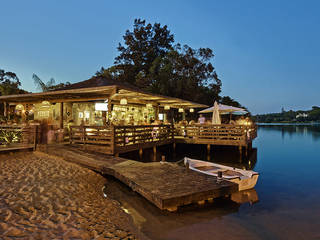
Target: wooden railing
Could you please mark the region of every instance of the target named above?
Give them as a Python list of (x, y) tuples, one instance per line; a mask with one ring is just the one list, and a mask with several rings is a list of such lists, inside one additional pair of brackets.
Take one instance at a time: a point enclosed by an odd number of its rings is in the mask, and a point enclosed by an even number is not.
[(71, 143), (81, 144), (87, 148), (92, 150), (110, 154), (133, 151), (142, 148), (146, 148), (171, 143), (175, 141), (185, 143), (201, 144), (232, 145), (245, 146), (256, 137), (256, 126), (231, 125), (225, 124), (220, 125), (192, 125), (182, 126), (164, 125), (114, 126), (71, 126), (69, 134), (70, 142)]
[(114, 137), (115, 135), (114, 141), (116, 152), (121, 152), (128, 151), (132, 149), (145, 148), (156, 145), (160, 145), (168, 143), (173, 142), (174, 134), (174, 130), (172, 125), (141, 125), (139, 126), (114, 126)]
[(197, 124), (193, 125), (180, 126), (178, 125), (174, 126), (175, 132), (175, 140), (182, 142), (199, 144), (234, 145), (247, 145), (248, 142), (253, 140), (256, 136), (257, 129), (255, 125), (251, 126), (241, 125), (232, 125), (228, 124), (214, 125)]
[(5, 125), (1, 124), (0, 127), (0, 145), (13, 146), (18, 146), (16, 145), (23, 146), (31, 146), (35, 149), (36, 148), (37, 140), (37, 130), (38, 126), (36, 125)]
[(113, 129), (108, 127), (102, 126), (70, 126), (69, 136), (69, 140), (71, 144), (75, 143), (76, 144), (82, 144), (87, 148), (93, 150), (110, 154), (114, 154), (114, 138)]

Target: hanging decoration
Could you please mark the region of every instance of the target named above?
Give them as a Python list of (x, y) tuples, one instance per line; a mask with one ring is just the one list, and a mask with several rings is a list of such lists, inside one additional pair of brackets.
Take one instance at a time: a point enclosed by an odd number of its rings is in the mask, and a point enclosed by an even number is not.
[(127, 99), (126, 98), (122, 98), (120, 101), (120, 105), (127, 105)]

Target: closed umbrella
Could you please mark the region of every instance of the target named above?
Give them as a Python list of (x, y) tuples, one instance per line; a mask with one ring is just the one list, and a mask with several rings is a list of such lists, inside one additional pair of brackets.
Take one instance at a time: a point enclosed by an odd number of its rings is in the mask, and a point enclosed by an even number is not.
[(214, 103), (213, 111), (212, 120), (212, 124), (221, 124), (221, 122), (219, 110), (219, 106), (216, 100)]

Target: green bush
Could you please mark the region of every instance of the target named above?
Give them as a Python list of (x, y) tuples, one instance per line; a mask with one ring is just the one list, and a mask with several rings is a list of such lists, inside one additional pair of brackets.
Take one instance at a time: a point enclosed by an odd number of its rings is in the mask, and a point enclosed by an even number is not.
[(10, 130), (11, 131), (4, 130), (0, 130), (0, 144), (7, 144), (16, 143), (20, 141), (22, 135), (20, 131), (16, 131)]

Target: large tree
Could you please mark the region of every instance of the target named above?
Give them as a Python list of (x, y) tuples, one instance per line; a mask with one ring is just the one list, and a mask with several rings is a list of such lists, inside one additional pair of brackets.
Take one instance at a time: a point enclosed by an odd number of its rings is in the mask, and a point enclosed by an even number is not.
[(150, 73), (150, 69), (154, 61), (159, 57), (164, 57), (171, 48), (174, 41), (174, 37), (167, 28), (167, 26), (162, 26), (158, 23), (152, 24), (146, 24), (145, 20), (135, 19), (134, 22), (134, 27), (133, 31), (127, 30), (123, 37), (124, 41), (124, 46), (120, 42), (118, 47), (119, 55), (115, 59), (115, 65), (113, 69), (113, 74), (119, 78), (119, 80), (126, 81), (144, 89), (148, 87), (151, 83), (151, 79), (148, 77)]
[[(6, 71), (2, 69), (0, 69), (0, 95), (8, 95), (25, 93), (27, 92), (23, 90), (18, 87), (21, 85), (21, 84), (19, 79), (15, 73), (13, 72)], [(4, 107), (4, 104), (0, 104), (0, 117), (3, 113)]]
[(207, 48), (193, 49), (185, 44), (182, 48), (179, 43), (163, 57), (155, 60), (150, 70), (150, 74), (149, 78), (152, 80), (148, 90), (153, 92), (162, 94), (210, 104), (215, 100), (218, 100), (221, 87), (221, 82), (216, 73), (211, 63), (211, 61), (214, 55), (211, 49)]
[(158, 23), (152, 24), (146, 24), (145, 20), (135, 19), (133, 31), (127, 30), (124, 36), (124, 45), (119, 43), (118, 50), (120, 55), (115, 58), (115, 65), (107, 69), (102, 68), (96, 75), (104, 75), (122, 81), (128, 82), (144, 90), (165, 95), (187, 99), (208, 104), (212, 104), (214, 100), (219, 100), (219, 95), (221, 88), (221, 82), (217, 75), (211, 62), (214, 56), (213, 51), (208, 48), (193, 49), (186, 45), (174, 44), (174, 38), (166, 26), (162, 26)]
[(19, 93), (20, 90), (19, 87), (21, 84), (19, 79), (15, 73), (6, 71), (2, 69), (0, 69), (0, 95), (7, 95)]

